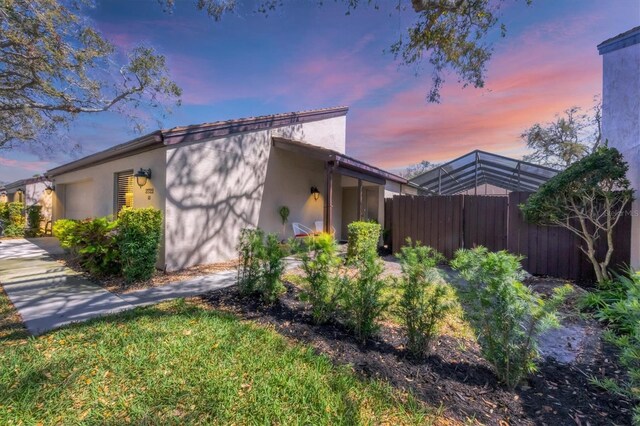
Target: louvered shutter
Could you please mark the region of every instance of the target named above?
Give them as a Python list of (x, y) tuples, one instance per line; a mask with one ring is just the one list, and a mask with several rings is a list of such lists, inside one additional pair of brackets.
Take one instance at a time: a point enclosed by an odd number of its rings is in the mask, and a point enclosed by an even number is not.
[(133, 207), (133, 170), (116, 173), (115, 182), (115, 202), (114, 211), (116, 215), (124, 206)]

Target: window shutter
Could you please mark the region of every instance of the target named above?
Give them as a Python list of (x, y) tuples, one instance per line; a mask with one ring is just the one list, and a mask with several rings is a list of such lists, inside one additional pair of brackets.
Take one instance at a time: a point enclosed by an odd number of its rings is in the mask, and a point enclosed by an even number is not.
[(129, 207), (133, 207), (133, 170), (116, 173), (115, 182), (115, 204), (114, 209), (115, 216), (124, 206)]

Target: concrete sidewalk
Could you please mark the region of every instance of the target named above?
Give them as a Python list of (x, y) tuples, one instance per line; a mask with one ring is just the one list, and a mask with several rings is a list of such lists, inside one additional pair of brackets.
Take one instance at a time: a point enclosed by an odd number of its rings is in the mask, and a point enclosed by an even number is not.
[[(55, 261), (49, 256), (49, 252), (30, 241), (22, 239), (4, 240), (0, 243), (0, 282), (11, 301), (18, 311), (30, 333), (36, 335), (73, 322), (83, 321), (98, 316), (113, 313), (132, 308), (133, 306), (96, 284), (90, 282), (79, 274)], [(55, 253), (55, 246), (49, 249)]]
[(4, 240), (0, 241), (0, 283), (21, 316), (29, 332), (35, 335), (75, 322), (81, 322), (89, 319), (167, 300), (198, 295), (235, 284), (235, 271), (229, 271), (120, 295), (113, 294), (52, 259), (49, 254), (62, 253), (56, 240), (50, 238)]

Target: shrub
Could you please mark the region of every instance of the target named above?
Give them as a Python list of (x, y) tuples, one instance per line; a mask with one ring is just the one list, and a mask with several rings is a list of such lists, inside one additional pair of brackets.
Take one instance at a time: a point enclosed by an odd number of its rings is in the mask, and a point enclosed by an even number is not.
[(34, 237), (40, 235), (40, 226), (42, 219), (42, 205), (32, 205), (27, 207), (27, 224), (29, 235)]
[(66, 250), (70, 250), (74, 245), (74, 237), (75, 233), (74, 231), (76, 227), (78, 222), (74, 220), (68, 219), (58, 219), (53, 223), (52, 230), (52, 235), (58, 239), (61, 247)]
[(252, 229), (246, 228), (242, 230), (237, 248), (241, 261), (238, 267), (238, 283), (241, 294), (246, 295), (258, 294), (264, 302), (271, 303), (285, 290), (280, 280), (284, 267), (284, 258), (286, 254), (284, 248), (279, 242), (276, 234), (265, 235), (261, 229)]
[(262, 252), (263, 248), (264, 232), (260, 229), (255, 229), (245, 228), (241, 230), (240, 238), (237, 247), (238, 256), (240, 260), (237, 271), (238, 272), (237, 279), (240, 293), (246, 296), (255, 292), (259, 283), (261, 270), (260, 261), (263, 256)]
[(162, 232), (162, 212), (158, 209), (149, 207), (136, 209), (124, 208), (118, 214), (119, 229), (117, 241), (121, 258), (122, 274), (127, 282), (143, 281), (151, 278), (155, 270)]
[(342, 262), (337, 253), (336, 241), (330, 234), (324, 233), (307, 239), (307, 249), (302, 258), (302, 267), (305, 273), (306, 281), (304, 288), (303, 297), (312, 304), (312, 315), (315, 322), (320, 323), (326, 322), (336, 311), (342, 288), (339, 282), (338, 269)]
[(383, 300), (382, 293), (386, 285), (385, 281), (380, 277), (383, 270), (382, 263), (377, 255), (376, 247), (369, 245), (367, 249), (358, 254), (357, 272), (355, 278), (345, 278), (345, 288), (343, 299), (345, 314), (357, 337), (363, 342), (378, 330), (377, 321), (389, 304), (388, 300)]
[[(621, 395), (640, 401), (640, 273), (629, 270), (627, 275), (620, 275), (606, 287), (592, 294), (596, 295), (599, 302), (596, 306), (597, 310), (595, 314), (596, 318), (608, 325), (609, 329), (604, 337), (620, 349), (620, 363), (627, 371), (627, 382), (617, 383), (610, 379), (604, 381), (594, 380), (609, 390)], [(640, 425), (640, 404), (634, 408), (634, 422)]]
[(400, 315), (407, 335), (407, 348), (412, 355), (420, 357), (430, 352), (432, 340), (438, 335), (440, 323), (444, 317), (453, 307), (447, 286), (441, 283), (441, 278), (436, 268), (436, 264), (444, 260), (444, 256), (432, 248), (418, 244), (412, 245), (411, 239), (407, 239), (407, 245), (401, 248), (401, 252), (397, 256), (401, 262), (402, 276), (399, 282), (402, 294), (399, 304)]
[(2, 220), (4, 224), (4, 231), (3, 235), (9, 237), (24, 236), (25, 221), (24, 212), (24, 204), (20, 202), (10, 202), (8, 203), (1, 203), (4, 205), (0, 209), (0, 220)]
[(362, 257), (370, 250), (376, 251), (380, 237), (381, 231), (381, 225), (374, 222), (353, 222), (348, 225), (348, 237), (347, 258), (348, 262), (353, 263), (357, 262)]
[(556, 310), (571, 289), (567, 286), (555, 289), (552, 297), (546, 301), (537, 296), (519, 281), (523, 275), (519, 257), (510, 254), (505, 251), (497, 252), (489, 252), (485, 247), (479, 247), (472, 250), (458, 250), (451, 264), (469, 283), (469, 289), (466, 295), (467, 308), (466, 315), (475, 331), (483, 356), (493, 365), (500, 380), (509, 388), (514, 388), (525, 375), (535, 370), (535, 360), (538, 356), (538, 340), (541, 333), (548, 329), (559, 325)]
[(105, 276), (117, 274), (120, 270), (120, 254), (118, 249), (116, 228), (118, 223), (105, 217), (103, 218), (89, 219), (77, 222), (71, 232), (72, 250), (77, 256), (82, 267), (90, 273), (97, 276)]
[(281, 276), (284, 270), (284, 260), (285, 254), (276, 234), (268, 234), (266, 238), (262, 252), (260, 279), (258, 285), (258, 291), (262, 300), (267, 303), (272, 303), (276, 301), (278, 297), (285, 289), (281, 281)]

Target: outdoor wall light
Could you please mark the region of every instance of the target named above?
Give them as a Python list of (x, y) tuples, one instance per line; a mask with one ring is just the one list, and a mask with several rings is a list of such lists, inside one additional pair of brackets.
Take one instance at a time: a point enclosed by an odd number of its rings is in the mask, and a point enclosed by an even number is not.
[(52, 185), (47, 185), (45, 188), (45, 192), (47, 195), (51, 195), (52, 192), (55, 191), (55, 185), (51, 184)]
[(320, 196), (320, 193), (317, 187), (313, 186), (310, 188), (310, 192), (312, 196), (313, 195), (314, 200), (318, 200)]
[(141, 188), (146, 185), (147, 181), (151, 178), (151, 169), (146, 169), (140, 168), (140, 170), (134, 174), (136, 181), (137, 185)]

